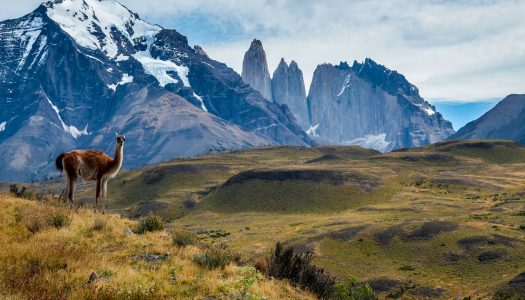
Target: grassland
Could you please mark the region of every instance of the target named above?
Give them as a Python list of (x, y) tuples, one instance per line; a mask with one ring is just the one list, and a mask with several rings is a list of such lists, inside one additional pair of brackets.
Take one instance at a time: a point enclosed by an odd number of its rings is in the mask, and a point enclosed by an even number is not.
[(195, 257), (207, 249), (200, 246), (174, 247), (170, 233), (165, 231), (151, 232), (144, 234), (132, 234), (129, 229), (137, 227), (137, 222), (114, 215), (96, 215), (89, 210), (81, 210), (75, 213), (63, 207), (17, 199), (4, 195), (0, 195), (0, 279), (0, 299), (203, 299), (210, 296), (219, 299), (240, 299), (244, 297), (278, 299), (290, 298), (297, 299), (313, 299), (311, 295), (296, 289), (284, 282), (257, 277), (251, 278), (249, 266), (231, 263), (222, 268), (210, 270), (195, 263)]
[[(295, 245), (299, 250), (315, 252), (315, 262), (343, 280), (351, 276), (370, 283), (382, 298), (420, 299), (424, 298), (447, 299), (468, 297), (485, 299), (493, 297), (499, 291), (505, 291), (509, 299), (523, 299), (525, 294), (525, 252), (525, 147), (510, 141), (466, 141), (440, 143), (423, 148), (407, 149), (384, 154), (356, 147), (330, 147), (308, 148), (283, 147), (213, 154), (191, 159), (178, 160), (123, 173), (110, 183), (110, 207), (117, 212), (137, 218), (153, 211), (170, 221), (173, 228), (184, 227), (199, 233), (205, 241), (223, 242), (242, 252), (246, 260), (269, 252), (277, 240)], [(80, 192), (80, 197), (87, 206), (92, 202), (92, 186), (86, 185)], [(46, 189), (59, 189), (59, 183), (43, 183)], [(216, 231), (229, 233), (224, 235), (209, 234)]]

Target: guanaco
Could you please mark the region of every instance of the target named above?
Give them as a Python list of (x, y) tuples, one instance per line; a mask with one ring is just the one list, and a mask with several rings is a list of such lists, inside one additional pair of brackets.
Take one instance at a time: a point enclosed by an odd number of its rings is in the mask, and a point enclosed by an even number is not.
[(66, 184), (64, 193), (65, 201), (69, 201), (69, 203), (76, 207), (75, 200), (76, 180), (81, 177), (86, 181), (96, 181), (96, 197), (95, 212), (98, 212), (98, 205), (101, 192), (104, 200), (104, 208), (103, 213), (106, 214), (107, 204), (107, 183), (110, 178), (114, 178), (120, 170), (123, 162), (123, 152), (124, 144), (126, 137), (117, 133), (116, 136), (116, 149), (114, 159), (100, 151), (94, 150), (75, 150), (61, 154), (56, 158), (55, 162), (57, 169), (64, 173), (66, 180)]

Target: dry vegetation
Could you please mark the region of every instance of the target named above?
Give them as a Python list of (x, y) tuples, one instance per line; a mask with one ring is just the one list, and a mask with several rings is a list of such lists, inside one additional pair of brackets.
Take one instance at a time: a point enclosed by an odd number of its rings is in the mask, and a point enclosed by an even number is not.
[(96, 215), (90, 211), (81, 209), (76, 213), (59, 206), (14, 198), (0, 194), (0, 282), (0, 298), (4, 299), (201, 299), (211, 296), (221, 299), (256, 299), (260, 298), (275, 299), (305, 299), (314, 298), (282, 281), (267, 279), (252, 267), (224, 254), (231, 251), (215, 245), (202, 245), (187, 240), (174, 246), (173, 238), (169, 232), (162, 230), (137, 234), (130, 231), (139, 228), (137, 222), (122, 218), (117, 215)]

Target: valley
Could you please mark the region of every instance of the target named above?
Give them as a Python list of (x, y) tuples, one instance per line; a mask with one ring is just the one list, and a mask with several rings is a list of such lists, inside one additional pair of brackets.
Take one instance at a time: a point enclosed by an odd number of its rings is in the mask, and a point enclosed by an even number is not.
[[(278, 147), (209, 154), (194, 158), (171, 161), (123, 173), (109, 183), (110, 210), (135, 218), (155, 213), (167, 220), (170, 228), (185, 228), (197, 233), (204, 240), (226, 243), (249, 259), (268, 254), (278, 240), (315, 254), (315, 262), (342, 280), (351, 277), (368, 282), (381, 297), (450, 299), (468, 297), (491, 298), (496, 292), (520, 295), (524, 290), (523, 285), (512, 284), (513, 278), (519, 282), (525, 260), (525, 147), (512, 141), (450, 141), (419, 148), (405, 149), (384, 154), (355, 146), (328, 146), (312, 148)], [(94, 191), (92, 185), (84, 185), (77, 194), (79, 200), (88, 206), (93, 202)], [(62, 181), (35, 183), (35, 188), (61, 190)]]

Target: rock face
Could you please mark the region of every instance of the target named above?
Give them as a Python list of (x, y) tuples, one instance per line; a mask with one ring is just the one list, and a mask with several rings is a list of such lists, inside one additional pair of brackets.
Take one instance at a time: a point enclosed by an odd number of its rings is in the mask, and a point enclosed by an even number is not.
[(271, 81), (266, 58), (266, 54), (263, 48), (261, 40), (254, 39), (251, 44), (250, 47), (244, 56), (242, 72), (241, 76), (244, 82), (250, 85), (251, 87), (260, 92), (265, 99), (272, 101)]
[(113, 154), (115, 145), (114, 136), (115, 130), (127, 135), (124, 167), (130, 168), (183, 156), (195, 155), (213, 150), (251, 147), (272, 144), (312, 145), (312, 140), (304, 133), (286, 108), (268, 101), (242, 81), (241, 77), (225, 65), (209, 58), (201, 47), (189, 47), (186, 37), (177, 32), (144, 22), (139, 16), (113, 0), (57, 0), (44, 3), (31, 13), (21, 18), (0, 22), (0, 103), (0, 170), (0, 181), (23, 181), (58, 175), (51, 162), (59, 153), (77, 148), (94, 148)]
[(521, 94), (514, 94), (506, 97), (492, 109), (476, 120), (469, 123), (459, 130), (456, 134), (452, 135), (449, 139), (453, 140), (472, 139), (509, 139), (525, 143), (525, 95)]
[(350, 145), (358, 145), (382, 151), (388, 151), (401, 148), (422, 146), (443, 140), (454, 133), (451, 123), (447, 121), (436, 111), (434, 107), (420, 97), (417, 88), (406, 80), (403, 75), (388, 69), (367, 58), (364, 63), (355, 62), (351, 67), (345, 62), (338, 65), (325, 64), (321, 65), (315, 70), (309, 92), (308, 99), (311, 127), (307, 132), (327, 143)]
[(282, 58), (276, 70), (274, 71), (272, 79), (272, 88), (273, 100), (278, 103), (287, 105), (301, 127), (305, 130), (309, 128), (310, 124), (307, 102), (306, 101), (306, 94), (303, 75), (296, 62), (292, 60), (289, 66)]

